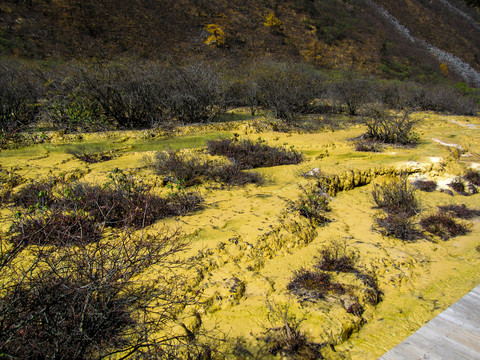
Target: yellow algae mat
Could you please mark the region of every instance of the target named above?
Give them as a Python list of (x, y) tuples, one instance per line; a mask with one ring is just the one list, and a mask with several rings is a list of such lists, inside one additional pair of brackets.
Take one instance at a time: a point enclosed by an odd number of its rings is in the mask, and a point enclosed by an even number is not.
[[(421, 216), (436, 212), (438, 205), (465, 205), (469, 208), (480, 209), (480, 194), (463, 195), (449, 190), (448, 183), (471, 167), (480, 169), (480, 118), (448, 116), (428, 113), (416, 113), (420, 121), (417, 131), (420, 141), (416, 147), (385, 146), (382, 152), (357, 152), (350, 141), (366, 131), (361, 125), (351, 125), (334, 131), (326, 130), (312, 133), (278, 132), (251, 122), (185, 129), (169, 137), (151, 132), (124, 132), (78, 136), (61, 135), (44, 143), (0, 152), (1, 169), (14, 172), (27, 181), (62, 174), (66, 178), (101, 184), (115, 168), (127, 171), (149, 184), (160, 194), (186, 190), (181, 187), (165, 186), (162, 178), (148, 164), (154, 152), (172, 149), (185, 149), (203, 155), (208, 140), (235, 136), (262, 142), (271, 146), (292, 148), (303, 153), (306, 159), (300, 164), (254, 169), (267, 178), (263, 185), (227, 186), (212, 182), (196, 185), (196, 190), (206, 199), (203, 209), (188, 215), (158, 221), (153, 228), (179, 227), (192, 241), (186, 255), (193, 260), (189, 271), (193, 289), (201, 294), (201, 302), (184, 310), (200, 315), (205, 329), (215, 329), (231, 339), (243, 339), (251, 353), (262, 347), (261, 340), (267, 329), (277, 326), (271, 314), (285, 309), (298, 320), (300, 329), (311, 342), (328, 345), (320, 351), (327, 358), (375, 359), (397, 344), (480, 283), (480, 217), (463, 220), (470, 232), (444, 241), (434, 237), (405, 241), (380, 233), (374, 219), (380, 210), (375, 208), (371, 193), (374, 185), (390, 175), (397, 176), (404, 170), (412, 179), (421, 177), (438, 183), (436, 192), (415, 191), (421, 206)], [(295, 274), (315, 269), (322, 250), (327, 248), (340, 250), (355, 257), (355, 272), (330, 271), (331, 281), (343, 289), (340, 293), (331, 292), (317, 298), (292, 290), (291, 283)], [(294, 204), (309, 187), (323, 185), (329, 200), (329, 211), (325, 214), (328, 221), (313, 225)], [(109, 160), (90, 164), (76, 158), (70, 149), (83, 144), (97, 144), (102, 151), (111, 155)], [(14, 212), (5, 208), (2, 212), (2, 229), (7, 230)], [(303, 176), (314, 168), (313, 176)], [(368, 282), (370, 278), (376, 280), (376, 286)]]

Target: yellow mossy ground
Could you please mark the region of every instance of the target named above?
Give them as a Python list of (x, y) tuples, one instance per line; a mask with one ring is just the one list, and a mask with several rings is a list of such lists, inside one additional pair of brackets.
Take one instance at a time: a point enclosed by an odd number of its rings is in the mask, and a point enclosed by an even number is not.
[[(306, 316), (302, 328), (312, 341), (333, 343), (337, 353), (325, 349), (325, 357), (333, 359), (341, 356), (354, 359), (375, 359), (453, 303), (480, 283), (480, 254), (475, 248), (480, 245), (480, 219), (471, 220), (471, 233), (442, 242), (422, 240), (410, 243), (383, 236), (372, 229), (377, 210), (373, 208), (369, 185), (338, 193), (331, 202), (330, 223), (316, 229), (316, 233), (306, 244), (298, 240), (310, 231), (304, 220), (284, 212), (288, 201), (297, 199), (303, 186), (310, 182), (301, 174), (318, 167), (323, 174), (342, 174), (349, 170), (365, 171), (376, 168), (416, 168), (421, 175), (440, 182), (458, 175), (467, 167), (480, 163), (480, 118), (447, 116), (419, 112), (418, 117), (423, 119), (418, 128), (421, 143), (414, 148), (388, 147), (381, 153), (356, 152), (349, 141), (366, 130), (358, 124), (347, 129), (306, 134), (265, 131), (253, 120), (203, 128), (186, 128), (172, 137), (159, 136), (155, 133), (133, 132), (84, 135), (82, 143), (98, 142), (119, 150), (111, 161), (87, 165), (64, 151), (74, 142), (65, 137), (54, 142), (0, 152), (0, 164), (3, 169), (12, 168), (26, 180), (61, 174), (101, 184), (114, 168), (127, 170), (151, 183), (160, 192), (173, 191), (160, 186), (162, 179), (146, 166), (145, 158), (154, 152), (170, 148), (189, 148), (201, 152), (206, 140), (239, 134), (240, 138), (263, 139), (268, 145), (292, 147), (305, 153), (306, 159), (302, 164), (257, 169), (268, 178), (266, 184), (226, 188), (216, 184), (201, 185), (198, 189), (206, 200), (206, 208), (189, 216), (161, 221), (153, 226), (180, 226), (193, 240), (187, 256), (194, 256), (200, 251), (205, 255), (190, 277), (198, 279), (193, 286), (203, 291), (205, 302), (194, 309), (200, 313), (207, 328), (215, 326), (233, 338), (241, 335), (251, 342), (268, 326), (266, 299), (289, 304), (294, 313)], [(338, 301), (330, 300), (301, 304), (285, 289), (294, 272), (302, 267), (312, 268), (318, 250), (333, 241), (346, 241), (348, 248), (359, 253), (359, 267), (377, 273), (380, 288), (384, 294), (382, 302), (375, 307), (368, 305), (362, 319), (345, 311)], [(425, 212), (434, 211), (437, 205), (460, 204), (478, 208), (480, 193), (470, 196), (450, 195), (438, 191), (431, 193), (417, 192)], [(433, 140), (461, 145), (464, 153), (455, 155), (450, 148)], [(278, 227), (283, 218), (286, 225), (279, 233), (283, 242), (267, 234)], [(2, 228), (8, 227), (10, 211), (2, 210)], [(342, 279), (353, 284), (353, 279)]]

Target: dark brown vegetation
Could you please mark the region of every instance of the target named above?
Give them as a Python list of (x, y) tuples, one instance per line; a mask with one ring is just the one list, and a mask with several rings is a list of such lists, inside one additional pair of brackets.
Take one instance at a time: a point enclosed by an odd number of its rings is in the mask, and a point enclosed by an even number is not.
[(304, 188), (298, 200), (289, 204), (291, 210), (298, 211), (300, 215), (308, 219), (316, 226), (324, 224), (329, 221), (326, 214), (330, 209), (329, 205), (330, 199), (329, 195), (324, 191), (322, 187), (317, 186), (313, 186), (308, 188)]
[[(0, 255), (0, 273), (2, 280), (2, 299), (0, 303), (0, 352), (6, 357), (27, 358), (88, 359), (102, 357), (117, 353), (141, 355), (142, 351), (158, 348), (167, 349), (170, 345), (185, 346), (189, 343), (185, 336), (179, 335), (174, 339), (165, 333), (159, 337), (159, 329), (165, 330), (175, 321), (179, 309), (193, 300), (192, 296), (181, 290), (184, 279), (172, 275), (171, 270), (184, 265), (173, 258), (176, 254), (186, 248), (178, 233), (159, 233), (155, 235), (135, 235), (129, 231), (117, 233), (114, 241), (105, 236), (93, 243), (79, 241), (72, 231), (63, 234), (65, 244), (75, 242), (75, 246), (51, 247), (26, 247), (26, 242), (2, 243)], [(152, 266), (156, 266), (155, 280), (148, 280), (143, 276)], [(54, 244), (47, 237), (45, 243)]]
[(51, 177), (46, 179), (32, 182), (23, 186), (16, 192), (12, 195), (12, 199), (13, 203), (17, 206), (21, 206), (27, 208), (42, 208), (47, 207), (53, 204), (55, 200), (54, 188), (60, 179), (55, 177)]
[(387, 214), (383, 216), (378, 216), (375, 218), (376, 224), (380, 227), (380, 231), (383, 235), (388, 236), (392, 236), (399, 239), (406, 241), (413, 241), (421, 238), (422, 236), (421, 232), (417, 230), (415, 221), (404, 213), (397, 214)]
[(13, 141), (19, 136), (19, 132), (23, 130), (29, 125), (33, 123), (38, 112), (38, 100), (40, 96), (40, 90), (37, 82), (38, 78), (34, 73), (34, 68), (29, 68), (23, 65), (13, 61), (0, 61), (0, 148)]
[(200, 157), (196, 156), (186, 157), (173, 150), (168, 152), (160, 152), (155, 155), (152, 165), (155, 171), (160, 175), (164, 175), (166, 180), (175, 182), (186, 187), (199, 184), (207, 180), (222, 182), (229, 185), (244, 185), (250, 183), (261, 184), (264, 180), (260, 174), (253, 172), (246, 172), (238, 165), (226, 164), (212, 161), (208, 161)]
[(480, 172), (476, 170), (470, 169), (468, 169), (466, 173), (462, 178), (475, 186), (479, 186), (480, 188)]
[(355, 272), (358, 259), (358, 254), (352, 252), (348, 252), (346, 243), (334, 242), (330, 246), (326, 246), (322, 248), (319, 252), (318, 262), (314, 266), (316, 269), (326, 271), (349, 272)]
[(198, 193), (181, 192), (172, 194), (166, 197), (159, 197), (150, 192), (147, 187), (131, 176), (120, 171), (110, 174), (110, 181), (102, 186), (78, 183), (64, 190), (65, 195), (62, 199), (58, 199), (59, 206), (63, 206), (69, 209), (80, 209), (88, 213), (92, 217), (101, 221), (107, 226), (119, 228), (126, 226), (141, 228), (152, 224), (156, 221), (168, 217), (185, 215), (201, 208), (203, 199)]
[[(25, 131), (34, 129), (34, 125), (49, 125), (54, 129), (68, 132), (134, 128), (147, 128), (215, 121), (228, 108), (249, 106), (253, 114), (257, 111), (270, 111), (283, 122), (277, 128), (304, 128), (306, 116), (311, 113), (356, 113), (368, 103), (380, 101), (394, 108), (438, 109), (421, 99), (430, 99), (432, 104), (439, 100), (428, 86), (418, 84), (403, 88), (384, 85), (373, 78), (360, 77), (350, 72), (339, 74), (329, 74), (309, 66), (285, 62), (264, 61), (248, 65), (230, 67), (223, 63), (213, 63), (199, 62), (180, 65), (172, 62), (120, 60), (102, 63), (83, 63), (53, 64), (49, 66), (25, 65), (15, 61), (0, 60), (0, 68), (2, 81), (0, 119), (0, 147), (11, 146), (37, 137), (39, 142), (46, 140), (37, 133), (26, 137)], [(405, 112), (405, 116), (394, 115), (381, 108), (377, 108), (364, 117), (369, 130), (367, 136), (370, 141), (405, 144), (414, 143), (417, 139), (411, 131), (415, 122)], [(476, 113), (475, 94), (467, 88), (464, 94), (455, 94), (454, 99), (467, 99), (471, 100), (470, 113)], [(446, 104), (441, 110), (457, 113), (466, 113), (457, 106)], [(372, 92), (372, 87), (377, 87), (378, 91)], [(355, 83), (355, 91), (350, 89)], [(86, 156), (87, 162), (92, 157)]]
[(468, 227), (464, 224), (458, 222), (451, 216), (447, 213), (442, 212), (430, 215), (423, 217), (420, 221), (420, 225), (423, 229), (432, 234), (440, 238), (445, 241), (452, 237), (461, 235), (465, 235), (469, 231)]
[[(78, 183), (72, 184), (53, 178), (31, 183), (16, 192), (17, 209), (10, 230), (2, 236), (0, 244), (0, 289), (2, 296), (0, 304), (0, 353), (6, 358), (28, 358), (87, 359), (108, 357), (120, 353), (125, 357), (150, 358), (156, 353), (159, 357), (178, 358), (207, 352), (212, 354), (216, 351), (199, 342), (201, 335), (196, 328), (195, 341), (188, 334), (175, 332), (175, 326), (182, 320), (178, 317), (184, 307), (195, 302), (197, 294), (189, 292), (186, 279), (177, 274), (187, 265), (176, 256), (186, 249), (187, 243), (178, 231), (160, 230), (150, 231), (146, 226), (162, 216), (183, 215), (201, 206), (202, 198), (195, 194), (176, 193), (167, 198), (160, 198), (151, 194), (148, 188), (136, 179), (120, 171), (115, 171), (103, 187)], [(144, 275), (155, 268), (155, 277)], [(117, 230), (111, 228), (105, 231), (106, 226), (122, 227)], [(141, 228), (142, 232), (134, 232), (132, 228)]]
[(464, 181), (461, 177), (455, 177), (448, 185), (449, 187), (457, 193), (461, 195), (469, 195), (466, 190), (466, 185)]
[(476, 209), (471, 209), (467, 208), (465, 204), (461, 204), (463, 205), (448, 205), (438, 206), (439, 211), (442, 213), (450, 214), (455, 217), (463, 219), (471, 219), (475, 217), (480, 216), (480, 210)]
[(420, 204), (415, 196), (416, 187), (410, 185), (406, 175), (402, 175), (396, 178), (389, 179), (382, 184), (375, 184), (372, 193), (373, 199), (377, 206), (385, 212), (385, 214), (376, 216), (375, 221), (379, 228), (381, 233), (387, 236), (393, 236), (405, 241), (412, 241), (421, 238), (421, 233), (416, 229), (416, 225), (412, 218), (420, 212)]
[(416, 179), (412, 184), (415, 188), (421, 191), (430, 192), (432, 192), (436, 190), (437, 188), (437, 184), (435, 181), (420, 179)]
[(342, 294), (346, 291), (342, 285), (332, 282), (331, 276), (329, 273), (317, 271), (312, 271), (302, 268), (295, 271), (291, 280), (287, 286), (287, 290), (288, 290), (297, 296), (303, 301), (313, 301), (326, 298), (324, 296), (330, 292)]
[(20, 215), (13, 222), (10, 228), (10, 241), (25, 245), (48, 245), (65, 246), (79, 244), (84, 244), (99, 241), (103, 230), (100, 225), (87, 216), (84, 212), (66, 213), (60, 210), (55, 210), (51, 211), (46, 211), (39, 214), (30, 214)]
[(378, 286), (377, 278), (373, 275), (367, 272), (362, 271), (358, 266), (359, 255), (354, 252), (348, 251), (346, 243), (334, 242), (329, 245), (325, 246), (321, 249), (313, 270), (302, 268), (294, 272), (293, 277), (287, 285), (287, 289), (298, 297), (300, 301), (308, 301), (315, 302), (321, 300), (326, 300), (327, 295), (339, 298), (342, 305), (346, 311), (360, 317), (365, 310), (359, 299), (355, 294), (356, 286), (333, 282), (332, 279), (332, 272), (339, 273), (348, 273), (352, 274), (364, 284), (361, 290), (363, 304), (377, 305), (382, 300), (382, 293)]
[(224, 139), (222, 140), (212, 140), (207, 142), (207, 148), (209, 153), (213, 155), (219, 155), (227, 157), (236, 165), (243, 169), (249, 169), (261, 167), (267, 167), (283, 165), (296, 164), (300, 163), (304, 158), (302, 153), (289, 148), (272, 147), (265, 144), (260, 140), (256, 142), (249, 140)]
[(373, 199), (378, 208), (383, 210), (389, 214), (404, 214), (410, 217), (416, 214), (420, 211), (420, 205), (415, 196), (415, 188), (410, 185), (406, 175), (402, 175), (394, 178), (388, 179), (382, 184), (375, 184), (372, 193)]
[(275, 356), (280, 355), (287, 358), (312, 360), (317, 359), (324, 359), (320, 351), (325, 344), (319, 344), (309, 341), (307, 336), (300, 328), (303, 319), (300, 319), (291, 313), (288, 305), (280, 305), (267, 301), (267, 306), (269, 311), (268, 318), (270, 325), (258, 340), (266, 345), (266, 352)]
[(382, 143), (408, 145), (416, 143), (418, 140), (413, 130), (417, 120), (411, 118), (409, 112), (405, 111), (401, 114), (393, 114), (381, 107), (375, 107), (370, 109), (364, 118), (364, 122), (367, 127), (366, 139), (377, 141)]

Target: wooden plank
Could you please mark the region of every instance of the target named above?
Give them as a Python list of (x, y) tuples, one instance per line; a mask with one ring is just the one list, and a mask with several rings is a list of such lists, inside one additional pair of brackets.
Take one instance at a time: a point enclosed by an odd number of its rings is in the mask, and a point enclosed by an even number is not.
[(440, 314), (402, 342), (378, 359), (380, 360), (442, 360), (446, 359), (465, 360), (480, 360), (480, 285), (471, 291), (471, 292)]

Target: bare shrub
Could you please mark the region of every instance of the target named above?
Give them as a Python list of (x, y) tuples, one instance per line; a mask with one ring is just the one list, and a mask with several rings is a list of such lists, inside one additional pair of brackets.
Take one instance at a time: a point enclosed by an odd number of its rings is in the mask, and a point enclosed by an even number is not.
[(420, 179), (416, 179), (412, 184), (415, 188), (421, 191), (430, 192), (432, 192), (436, 190), (437, 188), (437, 184), (435, 181)]
[(359, 77), (352, 72), (345, 74), (343, 78), (332, 84), (333, 97), (342, 105), (346, 106), (348, 114), (352, 116), (355, 116), (363, 105), (367, 104), (373, 100), (374, 91), (372, 79), (364, 77)]
[(458, 218), (465, 219), (471, 219), (475, 217), (480, 216), (480, 210), (467, 208), (465, 204), (461, 204), (463, 205), (450, 205), (438, 206), (439, 211), (442, 213), (450, 214)]
[[(129, 232), (117, 233), (114, 242), (111, 238), (104, 238), (92, 244), (82, 243), (61, 248), (51, 247), (2, 247), (0, 254), (0, 271), (2, 298), (0, 302), (0, 352), (9, 358), (26, 358), (87, 359), (108, 357), (119, 353), (127, 357), (146, 348), (151, 350), (166, 348), (170, 346), (189, 346), (187, 336), (171, 331), (178, 320), (178, 311), (193, 301), (194, 296), (183, 290), (184, 279), (172, 271), (185, 265), (175, 257), (187, 246), (177, 232), (135, 235)], [(153, 265), (156, 270), (154, 277), (144, 275)]]
[(33, 215), (22, 215), (14, 221), (10, 229), (10, 241), (27, 245), (49, 245), (64, 246), (94, 242), (100, 239), (102, 230), (99, 224), (93, 221), (84, 212), (71, 213), (55, 210)]
[(406, 175), (402, 175), (397, 177), (388, 179), (383, 184), (375, 184), (372, 193), (373, 198), (378, 208), (382, 209), (389, 214), (404, 214), (407, 218), (416, 214), (420, 211), (420, 205), (415, 196), (416, 189), (409, 184), (408, 179)]
[(437, 213), (423, 217), (420, 221), (420, 225), (423, 229), (445, 241), (452, 237), (464, 235), (469, 231), (468, 227), (464, 224), (459, 223), (448, 214), (446, 213)]
[(238, 165), (241, 169), (248, 169), (260, 167), (268, 167), (282, 165), (296, 164), (300, 163), (303, 159), (302, 153), (289, 149), (277, 147), (271, 147), (265, 144), (260, 141), (256, 142), (249, 140), (224, 139), (222, 140), (212, 140), (207, 142), (207, 148), (210, 154), (215, 155), (220, 155), (228, 157), (233, 163)]
[(254, 67), (252, 71), (252, 82), (256, 84), (256, 93), (260, 104), (266, 108), (271, 109), (277, 118), (289, 121), (293, 121), (298, 114), (302, 114), (310, 112), (313, 107), (313, 102), (318, 95), (323, 79), (315, 69), (306, 66), (283, 63), (263, 63)]
[(464, 196), (468, 195), (467, 191), (466, 190), (466, 185), (462, 178), (460, 177), (455, 177), (448, 185), (449, 187), (457, 193)]
[(324, 271), (353, 272), (356, 272), (356, 264), (358, 260), (358, 255), (353, 252), (348, 252), (347, 249), (346, 242), (332, 242), (329, 246), (325, 246), (319, 250), (319, 256), (317, 262), (314, 266), (317, 269)]
[(232, 185), (243, 185), (249, 183), (254, 183), (261, 184), (264, 180), (260, 174), (253, 172), (244, 172), (241, 167), (237, 165), (225, 164), (211, 161), (207, 161), (199, 157), (194, 156), (190, 157), (183, 156), (173, 150), (168, 152), (160, 152), (156, 154), (152, 163), (153, 168), (157, 173), (175, 181), (183, 186), (189, 186), (201, 183), (205, 180), (212, 180), (221, 182)]
[(477, 170), (472, 169), (468, 169), (466, 173), (462, 178), (475, 186), (480, 186), (480, 172)]
[(421, 233), (417, 229), (415, 223), (407, 214), (403, 213), (390, 213), (385, 216), (377, 216), (375, 220), (380, 229), (381, 233), (386, 236), (392, 236), (399, 239), (406, 241), (413, 241), (418, 239), (422, 237)]
[(410, 112), (406, 110), (401, 114), (393, 114), (381, 107), (372, 107), (367, 111), (367, 115), (363, 117), (364, 124), (367, 126), (367, 132), (364, 136), (368, 139), (390, 144), (399, 144), (404, 145), (417, 143), (418, 139), (413, 130), (418, 121), (410, 117)]
[(166, 152), (159, 152), (155, 154), (152, 164), (155, 171), (160, 175), (165, 175), (174, 180), (183, 184), (187, 184), (197, 179), (201, 180), (209, 171), (211, 164), (202, 158), (193, 156), (191, 157), (182, 156), (179, 152), (171, 150)]
[(144, 128), (150, 126), (162, 117), (159, 98), (165, 94), (165, 85), (162, 81), (163, 77), (162, 69), (154, 64), (124, 63), (109, 63), (105, 66), (86, 68), (82, 73), (82, 81), (85, 86), (85, 90), (101, 108), (103, 113), (109, 118), (114, 119), (120, 128)]
[(287, 285), (287, 289), (304, 300), (312, 300), (324, 299), (326, 294), (333, 292), (342, 294), (346, 290), (339, 284), (333, 283), (331, 280), (331, 275), (325, 272), (313, 271), (302, 268), (295, 271), (293, 277)]
[(421, 92), (417, 92), (417, 96), (415, 99), (418, 108), (425, 110), (429, 110), (441, 112), (446, 112), (459, 115), (476, 115), (479, 109), (478, 105), (473, 97), (464, 96), (462, 93), (455, 88), (443, 85), (438, 85), (434, 86), (424, 86)]
[(267, 352), (275, 356), (279, 355), (290, 358), (311, 360), (316, 359), (323, 359), (321, 352), (321, 348), (325, 345), (310, 342), (305, 334), (300, 328), (303, 319), (299, 319), (291, 313), (288, 305), (279, 305), (267, 301), (267, 306), (269, 311), (268, 318), (270, 325), (259, 339), (265, 343)]
[(79, 208), (86, 212), (91, 216), (104, 222), (107, 226), (118, 227), (130, 226), (140, 228), (153, 224), (157, 220), (167, 217), (185, 215), (201, 208), (204, 199), (197, 193), (188, 193), (176, 194), (165, 197), (160, 197), (153, 194), (143, 185), (124, 173), (118, 172), (110, 175), (111, 181), (101, 186), (78, 183), (66, 189), (66, 196), (62, 201), (68, 209)]
[(84, 80), (94, 75), (91, 68), (78, 64), (73, 65), (57, 66), (54, 70), (44, 74), (48, 79), (46, 87), (47, 96), (46, 101), (42, 108), (43, 117), (53, 125), (57, 129), (61, 129), (66, 132), (87, 131), (94, 131), (105, 130), (111, 128), (113, 124), (109, 124), (107, 120), (100, 104), (93, 91)]
[(231, 185), (259, 184), (263, 184), (265, 180), (263, 176), (256, 172), (247, 171), (243, 171), (241, 167), (237, 165), (232, 165), (226, 164), (212, 167), (208, 173), (210, 178), (216, 181)]
[(40, 96), (40, 87), (36, 84), (37, 77), (32, 69), (15, 62), (2, 60), (0, 64), (0, 147), (5, 146), (9, 141), (14, 139), (17, 132), (23, 129), (34, 121), (38, 111), (38, 99)]
[(223, 111), (223, 96), (221, 80), (216, 71), (211, 67), (204, 63), (196, 63), (182, 67), (171, 67), (166, 70), (167, 79), (165, 96), (161, 100), (162, 109), (165, 113), (165, 115), (182, 123), (204, 123), (213, 120), (219, 113)]

